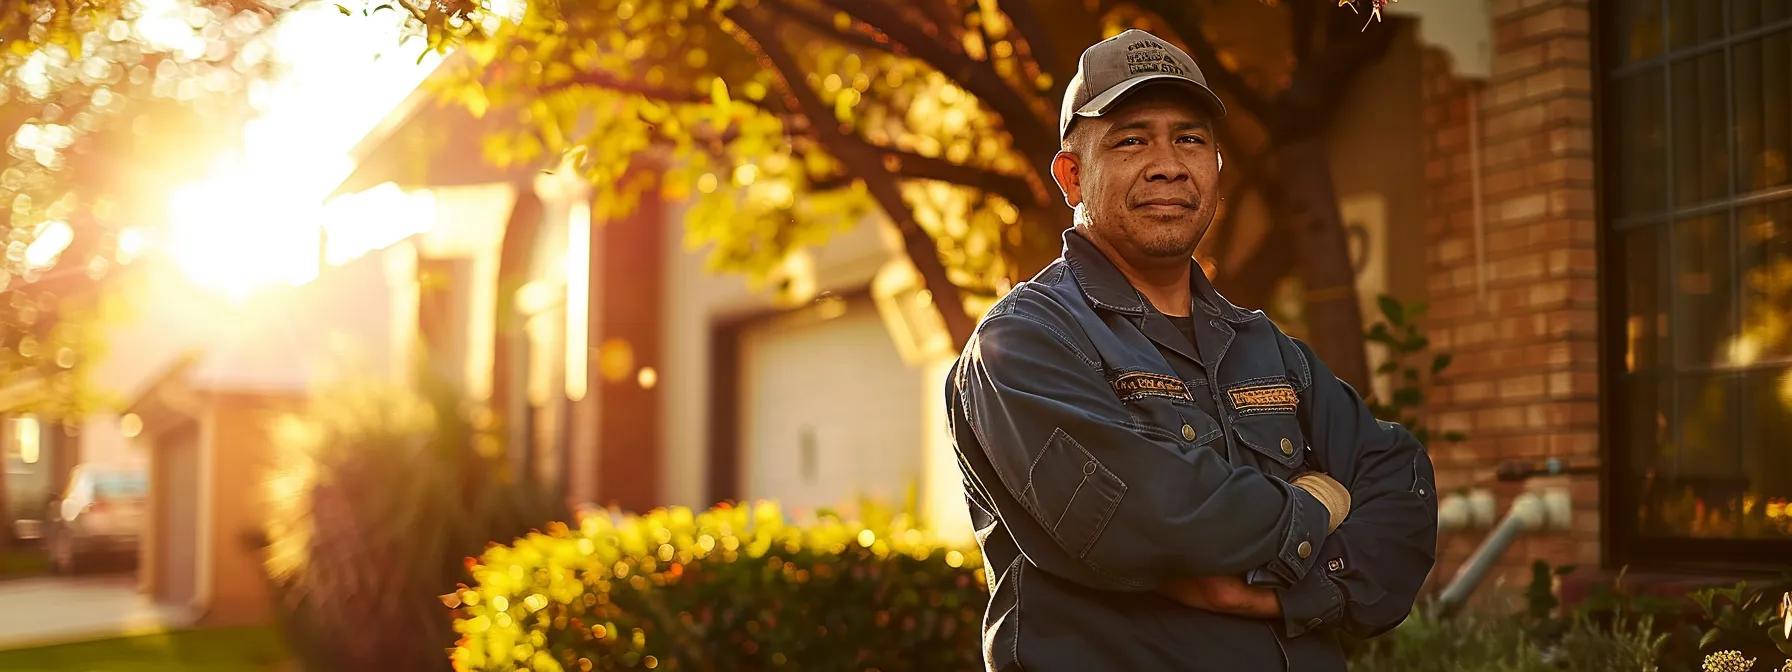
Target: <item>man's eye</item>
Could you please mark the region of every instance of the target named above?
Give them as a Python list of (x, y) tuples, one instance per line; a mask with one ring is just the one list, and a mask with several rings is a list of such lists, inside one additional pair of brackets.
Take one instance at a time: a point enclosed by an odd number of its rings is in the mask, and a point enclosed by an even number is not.
[(1139, 145), (1144, 143), (1140, 138), (1134, 137), (1127, 137), (1119, 140), (1114, 146), (1117, 146)]
[(1178, 142), (1191, 142), (1195, 144), (1206, 144), (1206, 139), (1199, 136), (1191, 135), (1178, 137)]

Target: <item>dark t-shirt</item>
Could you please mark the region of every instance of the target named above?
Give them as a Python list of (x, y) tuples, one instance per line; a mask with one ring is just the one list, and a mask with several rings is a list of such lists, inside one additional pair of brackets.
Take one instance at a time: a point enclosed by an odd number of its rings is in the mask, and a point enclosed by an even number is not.
[(1178, 329), (1188, 341), (1192, 344), (1196, 343), (1194, 332), (1194, 319), (1193, 315), (1180, 317), (1165, 315)]
[[(1197, 406), (1211, 417), (1218, 418), (1217, 401), (1208, 387), (1199, 367), (1192, 365), (1170, 353), (1164, 353), (1167, 360), (1173, 359), (1179, 375), (1183, 377)], [(1178, 329), (1184, 338), (1192, 347), (1191, 351), (1199, 353), (1199, 346), (1195, 335), (1196, 323), (1194, 315), (1177, 317), (1159, 313)]]

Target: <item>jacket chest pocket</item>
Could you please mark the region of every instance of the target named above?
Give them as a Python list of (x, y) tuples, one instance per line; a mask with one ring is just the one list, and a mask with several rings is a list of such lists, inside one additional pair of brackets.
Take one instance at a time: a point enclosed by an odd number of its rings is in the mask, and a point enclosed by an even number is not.
[(1233, 430), (1240, 444), (1256, 455), (1261, 466), (1266, 473), (1286, 480), (1301, 470), (1308, 453), (1308, 447), (1297, 417), (1292, 413), (1263, 413), (1239, 416), (1233, 423)]
[(1128, 413), (1128, 424), (1137, 431), (1174, 443), (1184, 455), (1198, 446), (1207, 444), (1221, 437), (1222, 430), (1218, 422), (1194, 403), (1191, 394), (1204, 394), (1206, 389), (1163, 374), (1135, 372), (1121, 375), (1114, 382), (1115, 389)]

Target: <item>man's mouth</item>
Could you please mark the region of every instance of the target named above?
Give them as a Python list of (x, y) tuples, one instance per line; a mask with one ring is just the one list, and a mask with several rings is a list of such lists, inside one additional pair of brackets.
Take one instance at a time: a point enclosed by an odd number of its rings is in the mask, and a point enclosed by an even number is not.
[(1135, 208), (1155, 212), (1172, 212), (1196, 208), (1195, 202), (1191, 199), (1176, 197), (1160, 197), (1158, 198), (1142, 199), (1136, 203)]

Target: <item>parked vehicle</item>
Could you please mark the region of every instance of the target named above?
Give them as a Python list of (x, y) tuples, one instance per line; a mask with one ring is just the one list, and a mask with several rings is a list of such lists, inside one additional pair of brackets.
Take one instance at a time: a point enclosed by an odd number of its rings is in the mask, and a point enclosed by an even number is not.
[(147, 479), (142, 467), (136, 466), (82, 464), (71, 470), (69, 484), (59, 499), (52, 502), (46, 513), (49, 525), (47, 540), (52, 569), (58, 573), (72, 574), (96, 559), (108, 556), (134, 555), (137, 550), (147, 504)]

